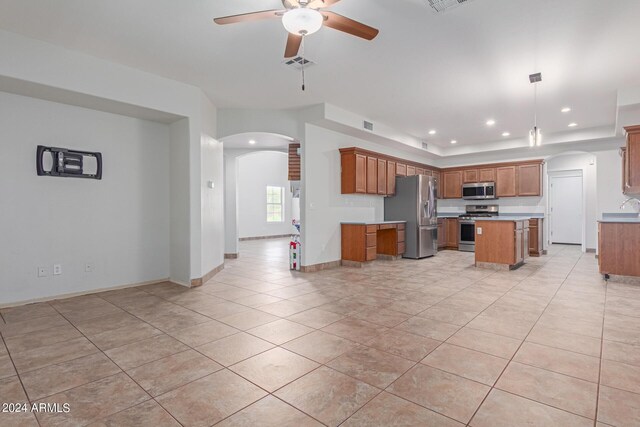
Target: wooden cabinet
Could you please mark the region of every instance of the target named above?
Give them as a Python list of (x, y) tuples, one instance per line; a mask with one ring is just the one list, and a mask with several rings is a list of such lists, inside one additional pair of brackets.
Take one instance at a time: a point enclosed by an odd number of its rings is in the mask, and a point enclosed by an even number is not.
[(441, 218), (437, 220), (438, 228), (438, 249), (443, 249), (445, 248), (447, 243), (446, 236), (446, 220), (447, 219)]
[(542, 193), (542, 166), (538, 164), (532, 164), (528, 165), (519, 165), (517, 171), (517, 195), (522, 197), (529, 196), (540, 196)]
[(447, 199), (452, 198), (462, 198), (462, 171), (449, 171), (442, 174), (443, 182), (443, 198)]
[(622, 159), (622, 177), (621, 181), (622, 187), (622, 192), (623, 194), (627, 194), (626, 182), (627, 178), (627, 172), (626, 151), (626, 147), (621, 147), (620, 151), (620, 155)]
[(377, 158), (369, 156), (367, 156), (366, 161), (367, 161), (366, 174), (366, 186), (368, 194), (378, 194), (378, 178), (377, 180), (378, 165)]
[(517, 187), (516, 182), (517, 166), (505, 166), (496, 168), (496, 197), (513, 197), (517, 196)]
[(377, 193), (380, 195), (384, 195), (388, 194), (387, 191), (387, 164), (386, 160), (382, 159), (377, 159)]
[(447, 218), (445, 221), (446, 228), (445, 232), (446, 240), (446, 247), (452, 249), (458, 249), (458, 244), (459, 226), (457, 218)]
[(356, 262), (360, 263), (374, 260), (380, 255), (384, 255), (394, 257), (402, 255), (405, 251), (405, 223), (394, 223), (392, 224), (341, 224), (341, 238), (342, 260)]
[(416, 163), (403, 162), (401, 159), (362, 149), (353, 147), (340, 149), (341, 163), (341, 194), (374, 194), (383, 196), (394, 195), (396, 190), (396, 184), (395, 177), (420, 174), (428, 176), (432, 174), (430, 166)]
[(510, 268), (516, 268), (523, 264), (528, 254), (528, 248), (529, 244), (528, 239), (529, 232), (528, 221), (524, 220), (520, 221), (487, 221), (477, 220), (475, 241), (476, 239), (475, 256), (476, 266), (482, 266), (482, 264), (499, 264), (508, 266)]
[(479, 182), (478, 175), (478, 170), (476, 169), (469, 169), (463, 171), (463, 183), (475, 183)]
[(495, 182), (496, 180), (496, 169), (494, 168), (486, 168), (482, 169), (479, 169), (478, 174), (478, 182)]
[(363, 194), (367, 192), (367, 156), (353, 152), (348, 152), (346, 153), (341, 153), (341, 165), (342, 169), (341, 182), (341, 190), (342, 194), (349, 194), (358, 193)]
[(640, 125), (638, 126), (625, 127), (627, 138), (626, 148), (624, 157), (623, 172), (623, 186), (625, 195), (635, 196), (640, 195)]
[(638, 255), (640, 252), (640, 223), (608, 223), (600, 222), (598, 227), (598, 252), (599, 270), (601, 274), (623, 276), (640, 277), (640, 262), (638, 262)]
[(543, 219), (530, 219), (529, 222), (529, 255), (534, 257), (538, 257), (545, 253), (544, 250), (543, 225)]
[(390, 161), (385, 162), (387, 166), (386, 177), (387, 181), (386, 185), (387, 195), (394, 195), (396, 186), (396, 162)]

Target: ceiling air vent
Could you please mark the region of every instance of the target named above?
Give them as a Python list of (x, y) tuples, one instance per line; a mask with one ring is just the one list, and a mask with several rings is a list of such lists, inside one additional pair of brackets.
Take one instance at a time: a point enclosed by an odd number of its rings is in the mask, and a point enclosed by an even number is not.
[(429, 6), (437, 13), (442, 13), (463, 4), (470, 2), (472, 0), (426, 0)]
[(428, 143), (426, 142), (422, 142), (422, 149), (424, 150), (428, 150)]
[(373, 131), (374, 127), (373, 123), (365, 120), (363, 123), (363, 125), (364, 129), (369, 131)]
[(284, 61), (283, 64), (289, 67), (291, 67), (298, 71), (299, 71), (303, 68), (302, 67), (303, 63), (305, 68), (308, 68), (316, 64), (314, 62), (300, 56), (296, 56), (298, 57), (291, 58)]

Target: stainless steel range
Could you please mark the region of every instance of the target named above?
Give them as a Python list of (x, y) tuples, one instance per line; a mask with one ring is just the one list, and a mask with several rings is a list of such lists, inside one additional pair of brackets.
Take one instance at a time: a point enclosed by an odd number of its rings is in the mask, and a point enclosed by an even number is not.
[(466, 205), (466, 213), (459, 216), (459, 235), (458, 248), (460, 251), (475, 252), (475, 223), (478, 218), (490, 217), (499, 215), (499, 205)]

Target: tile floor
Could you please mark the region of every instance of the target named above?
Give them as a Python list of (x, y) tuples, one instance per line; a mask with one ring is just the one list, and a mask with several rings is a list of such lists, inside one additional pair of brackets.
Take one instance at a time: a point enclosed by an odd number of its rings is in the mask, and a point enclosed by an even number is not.
[(593, 254), (582, 255), (576, 247), (552, 247), (548, 256), (530, 259), (527, 265), (513, 273), (473, 269), (472, 254), (447, 251), (432, 259), (417, 261), (376, 262), (362, 269), (341, 268), (312, 274), (291, 274), (287, 269), (286, 240), (243, 242), (241, 258), (228, 263), (225, 270), (201, 288), (192, 290), (166, 283), (0, 310), (0, 397), (1, 402), (70, 403), (70, 413), (0, 413), (0, 426), (58, 425), (127, 426), (297, 426), (401, 426), (640, 426), (640, 287), (602, 282)]

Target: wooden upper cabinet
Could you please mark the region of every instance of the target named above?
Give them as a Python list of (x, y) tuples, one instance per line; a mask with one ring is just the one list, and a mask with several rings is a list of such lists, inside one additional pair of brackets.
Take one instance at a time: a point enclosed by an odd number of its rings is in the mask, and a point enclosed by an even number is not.
[(407, 168), (406, 164), (398, 163), (396, 165), (396, 175), (399, 176), (406, 176), (407, 174)]
[(387, 195), (387, 179), (386, 175), (387, 171), (387, 161), (382, 159), (377, 159), (378, 168), (377, 173), (377, 193), (381, 195)]
[(624, 190), (624, 194), (629, 195), (640, 195), (640, 124), (639, 126), (625, 127), (625, 131), (627, 132), (627, 138), (625, 162), (623, 169), (624, 171), (624, 179), (623, 184)]
[(412, 176), (416, 175), (416, 167), (414, 166), (407, 165), (407, 172), (406, 176)]
[(463, 171), (463, 183), (475, 183), (479, 181), (478, 178), (478, 170), (476, 169), (469, 169)]
[(396, 179), (396, 162), (390, 161), (386, 162), (387, 167), (386, 178), (387, 182), (386, 183), (386, 194), (391, 195), (395, 195)]
[(416, 167), (416, 175), (425, 175), (426, 172), (424, 168), (420, 168)]
[(366, 186), (368, 194), (378, 194), (378, 159), (374, 157), (367, 156), (366, 179)]
[(341, 194), (350, 194), (359, 193), (363, 194), (367, 192), (367, 156), (353, 152), (341, 152), (341, 167), (342, 171), (341, 180)]
[(496, 168), (496, 197), (513, 197), (517, 196), (517, 187), (516, 182), (517, 166), (507, 166)]
[(442, 174), (443, 184), (443, 198), (447, 199), (454, 198), (462, 198), (462, 171), (449, 171)]
[(496, 180), (496, 169), (494, 168), (486, 168), (482, 169), (479, 169), (478, 174), (478, 182), (495, 182)]
[(517, 192), (518, 196), (540, 196), (542, 193), (541, 164), (533, 164), (531, 165), (518, 165), (517, 180), (518, 185)]
[(627, 170), (626, 151), (626, 147), (621, 147), (620, 151), (620, 155), (622, 159), (622, 173), (621, 186), (623, 194), (627, 194), (626, 182), (627, 178)]
[(433, 176), (433, 171), (426, 169), (425, 168), (423, 175), (429, 176)]

